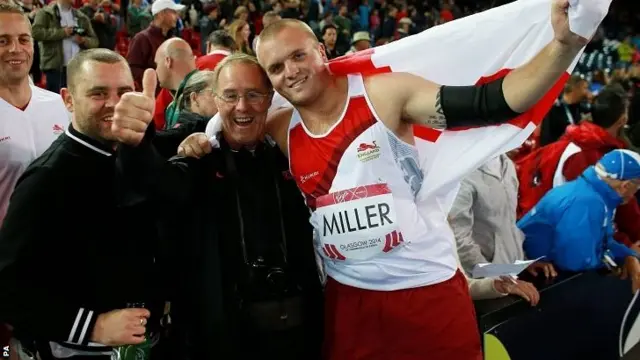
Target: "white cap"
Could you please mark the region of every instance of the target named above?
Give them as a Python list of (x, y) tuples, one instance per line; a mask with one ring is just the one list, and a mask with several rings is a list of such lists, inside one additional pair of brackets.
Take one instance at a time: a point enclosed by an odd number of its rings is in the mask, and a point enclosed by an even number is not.
[(181, 4), (177, 4), (172, 0), (155, 0), (152, 4), (151, 11), (152, 15), (155, 15), (164, 10), (169, 9), (177, 11), (182, 11), (185, 7), (186, 6)]

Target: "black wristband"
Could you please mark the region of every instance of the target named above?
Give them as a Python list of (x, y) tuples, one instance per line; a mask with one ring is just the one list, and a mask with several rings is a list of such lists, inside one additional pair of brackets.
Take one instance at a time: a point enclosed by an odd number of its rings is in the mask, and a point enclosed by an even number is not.
[(448, 127), (484, 126), (504, 123), (516, 117), (520, 114), (512, 110), (507, 103), (503, 91), (502, 86), (504, 78), (499, 79), (479, 86), (442, 86), (440, 89), (440, 100), (442, 108)]

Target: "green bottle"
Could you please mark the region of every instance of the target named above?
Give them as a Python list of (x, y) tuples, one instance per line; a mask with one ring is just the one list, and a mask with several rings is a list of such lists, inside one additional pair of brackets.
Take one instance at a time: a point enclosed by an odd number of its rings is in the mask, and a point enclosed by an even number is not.
[(149, 360), (151, 347), (150, 341), (148, 335), (144, 342), (140, 344), (134, 345), (127, 345), (118, 347), (114, 349), (116, 356), (115, 358), (118, 360)]
[[(148, 335), (150, 335), (147, 331), (144, 342), (134, 345), (127, 345), (116, 347), (114, 349), (114, 355), (112, 356), (112, 360), (150, 360), (151, 342)], [(126, 307), (129, 308), (144, 308), (146, 303), (128, 303)]]

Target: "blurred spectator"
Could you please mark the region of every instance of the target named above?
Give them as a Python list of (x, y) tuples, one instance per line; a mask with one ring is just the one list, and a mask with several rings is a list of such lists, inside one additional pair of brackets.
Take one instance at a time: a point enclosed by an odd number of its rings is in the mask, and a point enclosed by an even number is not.
[(322, 42), (324, 45), (326, 54), (328, 59), (332, 59), (340, 56), (344, 54), (339, 53), (336, 46), (337, 36), (337, 29), (335, 25), (330, 24), (323, 27), (322, 32)]
[(281, 17), (283, 18), (300, 19), (301, 13), (299, 8), (300, 6), (300, 1), (298, 0), (284, 0), (282, 1), (283, 9), (280, 13)]
[[(449, 222), (454, 233), (457, 246), (457, 250), (463, 270), (468, 274), (472, 274), (474, 267), (482, 263), (511, 264), (518, 260), (525, 260), (523, 248), (524, 235), (516, 226), (516, 213), (518, 190), (518, 180), (513, 162), (505, 154), (489, 161), (464, 179), (449, 215)], [(535, 275), (538, 270), (544, 270), (546, 277), (553, 277), (557, 275), (552, 265), (540, 262), (536, 262), (530, 266), (529, 271)]]
[(201, 53), (204, 54), (208, 53), (207, 48), (206, 42), (210, 34), (224, 26), (226, 22), (225, 18), (220, 19), (220, 14), (218, 6), (215, 2), (211, 2), (204, 6), (202, 16), (201, 15), (199, 26), (200, 26), (201, 46)]
[(325, 3), (327, 3), (325, 9), (325, 14), (328, 14), (337, 15), (340, 7), (339, 0), (330, 0)]
[(525, 259), (522, 247), (524, 236), (516, 226), (516, 214), (518, 182), (514, 165), (505, 155), (501, 155), (482, 166), (464, 179), (449, 215), (451, 227), (455, 235), (460, 261), (465, 272), (471, 274), (475, 266), (482, 263), (499, 263), (506, 264)]
[(573, 75), (566, 83), (562, 96), (556, 102), (542, 122), (540, 126), (540, 146), (544, 146), (556, 141), (563, 135), (567, 126), (573, 124), (578, 124), (582, 119), (580, 104), (589, 97), (588, 82), (578, 75)]
[(173, 101), (168, 105), (155, 102), (160, 111), (164, 110), (165, 116), (165, 129), (171, 129), (176, 125), (180, 112), (178, 105), (182, 96), (183, 90), (189, 78), (197, 72), (194, 55), (190, 46), (187, 42), (179, 38), (173, 38), (164, 42), (158, 49), (155, 55), (156, 70), (159, 85), (165, 90), (170, 91), (173, 95)]
[(398, 38), (400, 39), (410, 35), (413, 33), (412, 26), (413, 28), (413, 23), (411, 19), (406, 17), (400, 19), (398, 23), (399, 27), (398, 28)]
[(347, 54), (351, 54), (359, 51), (369, 49), (371, 46), (371, 39), (369, 33), (365, 31), (361, 31), (354, 34), (351, 44), (353, 44)]
[(396, 18), (397, 12), (397, 8), (393, 5), (389, 5), (387, 8), (387, 12), (382, 22), (381, 29), (379, 37), (382, 38), (388, 38), (390, 39), (394, 37), (396, 31), (397, 23)]
[(579, 178), (554, 189), (547, 193), (537, 205), (518, 222), (518, 226), (525, 234), (524, 248), (528, 257), (533, 258), (544, 256), (560, 269), (570, 271), (585, 271), (608, 267), (612, 268), (622, 264), (631, 275), (634, 291), (640, 286), (637, 282), (640, 269), (636, 252), (614, 240), (613, 217), (615, 210), (620, 204), (630, 201), (636, 201), (634, 195), (640, 187), (640, 155), (628, 150), (614, 150), (602, 157), (595, 166), (590, 166)]
[[(277, 13), (273, 11), (268, 11), (263, 15), (262, 20), (262, 24), (264, 28), (281, 19), (281, 16)], [(256, 46), (258, 38), (256, 35), (253, 40), (252, 44), (252, 48), (255, 53), (256, 51)]]
[(369, 31), (370, 27), (371, 7), (369, 4), (369, 0), (362, 0), (360, 5), (359, 5), (357, 9), (359, 17), (360, 27), (361, 30)]
[(131, 37), (135, 36), (136, 34), (149, 26), (153, 18), (147, 7), (143, 7), (142, 0), (131, 0), (131, 3), (128, 9), (127, 33)]
[(240, 20), (244, 21), (248, 23), (249, 15), (249, 11), (247, 7), (243, 6), (240, 6), (235, 9), (233, 17), (234, 17), (234, 20)]
[(589, 90), (593, 96), (597, 96), (601, 89), (609, 83), (609, 80), (607, 74), (602, 70), (598, 69), (593, 72), (593, 75), (592, 80), (590, 84)]
[(327, 25), (333, 25), (335, 26), (333, 19), (333, 14), (330, 12), (325, 12), (322, 17), (322, 19), (319, 24), (320, 29), (324, 28)]
[(200, 70), (214, 70), (219, 62), (234, 51), (236, 45), (234, 40), (225, 30), (217, 30), (210, 34), (207, 43), (206, 55), (199, 57), (196, 61), (196, 67)]
[(246, 54), (250, 55), (254, 55), (254, 53), (250, 46), (249, 39), (251, 32), (249, 25), (246, 21), (241, 19), (237, 19), (232, 22), (229, 27), (228, 32), (235, 41), (237, 50)]
[(369, 27), (370, 32), (374, 34), (378, 33), (378, 32), (380, 28), (380, 23), (379, 10), (377, 9), (372, 9), (371, 15), (369, 21), (370, 25), (370, 29)]
[(319, 24), (320, 16), (323, 12), (322, 4), (320, 0), (308, 0), (308, 4), (306, 16), (306, 21), (312, 29), (316, 34), (320, 29)]
[(92, 26), (98, 38), (99, 43), (98, 47), (114, 50), (116, 43), (116, 38), (117, 24), (115, 16), (109, 11), (110, 7), (106, 8), (101, 5), (106, 1), (96, 0), (87, 0), (84, 6), (80, 9), (91, 21)]
[(214, 82), (214, 72), (210, 71), (199, 71), (189, 78), (186, 82), (180, 98), (176, 100), (179, 111), (179, 116), (175, 125), (171, 128), (156, 133), (153, 139), (153, 145), (163, 157), (168, 158), (175, 156), (180, 143), (188, 136), (196, 132), (204, 132), (208, 122), (218, 111), (215, 103)]
[(351, 36), (351, 21), (348, 17), (348, 9), (346, 5), (339, 6), (338, 16), (334, 16), (333, 22), (337, 29), (337, 47), (343, 49), (348, 49)]
[(263, 15), (262, 19), (262, 23), (264, 28), (265, 28), (282, 18), (279, 14), (273, 11), (268, 11)]
[(450, 5), (446, 2), (445, 1), (442, 5), (440, 12), (440, 22), (443, 23), (449, 22), (454, 20), (454, 16), (450, 8)]
[(58, 93), (62, 87), (66, 87), (66, 66), (74, 55), (85, 49), (97, 47), (99, 43), (98, 39), (91, 25), (90, 19), (84, 14), (76, 9), (72, 8), (72, 0), (58, 0), (51, 3), (36, 13), (33, 25), (33, 39), (39, 42), (40, 50), (40, 66), (46, 77), (48, 90)]
[(141, 90), (141, 83), (143, 74), (146, 69), (156, 67), (155, 61), (155, 57), (157, 50), (164, 41), (173, 36), (171, 31), (176, 27), (179, 15), (178, 12), (184, 10), (185, 6), (176, 3), (171, 0), (155, 0), (152, 5), (151, 12), (154, 19), (148, 27), (135, 35), (131, 41), (130, 47), (127, 55), (127, 59), (133, 75), (137, 90)]
[(631, 64), (635, 54), (636, 50), (635, 46), (632, 42), (632, 37), (629, 35), (627, 35), (617, 48), (619, 59), (618, 66), (622, 68), (628, 68)]

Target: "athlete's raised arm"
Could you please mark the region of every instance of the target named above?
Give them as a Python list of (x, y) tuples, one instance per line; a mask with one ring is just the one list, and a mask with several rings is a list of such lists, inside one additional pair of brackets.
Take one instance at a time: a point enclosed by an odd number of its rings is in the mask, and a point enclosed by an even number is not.
[(551, 19), (555, 35), (554, 39), (526, 64), (512, 71), (505, 77), (483, 85), (475, 86), (441, 86), (417, 76), (405, 73), (390, 73), (370, 77), (365, 80), (367, 90), (375, 105), (384, 103), (381, 117), (393, 127), (393, 123), (403, 121), (425, 125), (436, 128), (464, 126), (478, 126), (502, 123), (529, 109), (546, 94), (571, 64), (587, 40), (570, 31), (567, 12), (569, 0), (553, 0)]

